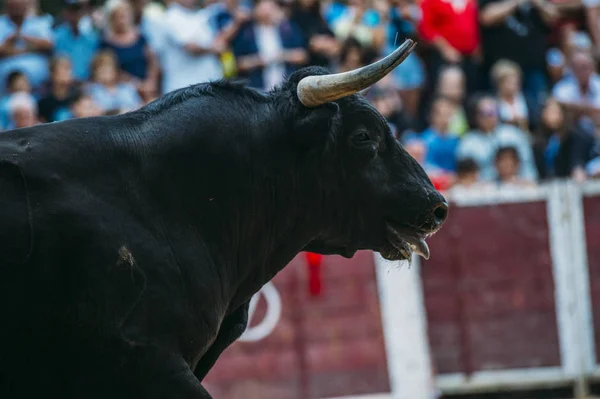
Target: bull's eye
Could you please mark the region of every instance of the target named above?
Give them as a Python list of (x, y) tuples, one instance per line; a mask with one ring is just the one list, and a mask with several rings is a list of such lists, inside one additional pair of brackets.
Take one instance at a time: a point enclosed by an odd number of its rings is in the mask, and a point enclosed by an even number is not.
[(360, 132), (353, 136), (354, 141), (358, 144), (364, 144), (370, 141), (371, 141), (371, 139), (370, 135), (366, 132)]
[(373, 159), (377, 155), (378, 149), (378, 143), (373, 137), (367, 129), (358, 128), (350, 137), (350, 144), (357, 152), (357, 154), (362, 154), (362, 156), (367, 157), (364, 159)]

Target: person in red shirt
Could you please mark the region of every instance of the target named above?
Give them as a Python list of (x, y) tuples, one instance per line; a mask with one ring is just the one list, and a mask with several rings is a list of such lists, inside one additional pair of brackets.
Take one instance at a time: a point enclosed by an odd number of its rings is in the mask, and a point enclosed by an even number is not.
[(460, 65), (465, 72), (467, 79), (467, 93), (474, 93), (478, 87), (478, 70), (480, 41), (477, 4), (476, 0), (421, 0), (422, 18), (418, 28), (419, 33), (424, 41), (431, 45), (431, 53), (428, 60), (429, 88), (434, 89), (439, 71), (443, 66), (450, 64)]

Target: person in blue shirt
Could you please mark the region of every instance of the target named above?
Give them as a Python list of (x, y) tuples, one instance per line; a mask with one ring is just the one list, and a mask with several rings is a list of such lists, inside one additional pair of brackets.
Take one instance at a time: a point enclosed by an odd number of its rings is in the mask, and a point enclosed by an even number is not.
[(0, 82), (4, 82), (8, 74), (16, 69), (24, 72), (35, 90), (47, 80), (49, 74), (48, 69), (48, 59), (54, 46), (54, 42), (51, 27), (46, 16), (37, 16), (30, 13), (32, 4), (30, 0), (6, 0), (4, 4), (5, 14), (0, 17)]
[[(399, 91), (407, 115), (414, 119), (418, 116), (418, 112), (421, 95), (421, 91), (425, 83), (425, 70), (423, 62), (415, 52), (412, 52), (403, 62), (390, 73), (395, 85)], [(389, 16), (386, 20), (386, 43), (384, 49), (386, 55), (395, 50), (395, 48), (407, 38), (418, 38), (416, 27), (420, 20), (420, 10), (418, 4), (409, 0), (393, 0), (389, 9)]]
[(450, 122), (455, 110), (455, 103), (444, 97), (440, 96), (433, 101), (431, 110), (429, 127), (422, 132), (421, 137), (427, 146), (426, 161), (435, 166), (448, 172), (456, 172), (456, 154), (459, 142), (459, 138), (449, 132)]
[(91, 81), (85, 87), (86, 93), (90, 95), (93, 100), (102, 110), (106, 114), (118, 114), (136, 109), (143, 105), (143, 102), (139, 95), (135, 86), (128, 82), (119, 82), (119, 73), (118, 62), (114, 53), (108, 50), (101, 50), (94, 58), (92, 65)]
[(59, 56), (67, 56), (71, 62), (74, 78), (78, 81), (85, 81), (89, 78), (91, 62), (99, 45), (99, 35), (93, 26), (90, 18), (86, 15), (89, 4), (88, 0), (65, 0), (65, 8), (63, 14), (64, 22), (60, 23), (54, 30), (55, 42), (55, 54)]

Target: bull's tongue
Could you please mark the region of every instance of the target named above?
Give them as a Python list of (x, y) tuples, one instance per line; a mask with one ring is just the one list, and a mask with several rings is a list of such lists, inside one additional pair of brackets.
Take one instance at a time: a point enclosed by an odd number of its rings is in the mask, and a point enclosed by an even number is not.
[(424, 239), (415, 237), (410, 237), (405, 240), (409, 243), (413, 250), (413, 252), (419, 255), (425, 259), (429, 259), (430, 255), (430, 251), (428, 246)]

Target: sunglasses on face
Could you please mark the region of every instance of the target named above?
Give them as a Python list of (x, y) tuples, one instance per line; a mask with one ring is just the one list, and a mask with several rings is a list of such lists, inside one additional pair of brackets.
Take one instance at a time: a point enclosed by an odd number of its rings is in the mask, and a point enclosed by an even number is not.
[(497, 111), (494, 109), (483, 109), (479, 110), (478, 114), (483, 117), (493, 117), (497, 116)]

